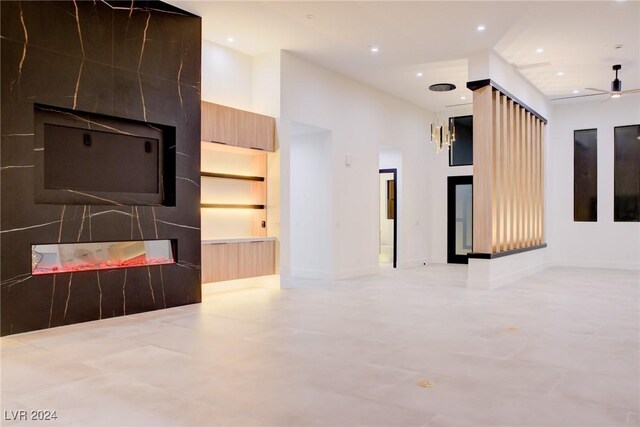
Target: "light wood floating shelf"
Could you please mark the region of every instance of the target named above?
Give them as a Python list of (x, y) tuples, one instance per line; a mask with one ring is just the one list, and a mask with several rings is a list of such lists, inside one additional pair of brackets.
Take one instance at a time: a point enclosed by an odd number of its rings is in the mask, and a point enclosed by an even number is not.
[(265, 181), (265, 178), (261, 176), (250, 176), (230, 174), (221, 173), (205, 172), (201, 172), (202, 177), (220, 178), (229, 179), (243, 180), (254, 181)]
[(255, 204), (226, 204), (206, 203), (201, 203), (201, 208), (229, 208), (252, 209), (265, 209), (265, 205)]

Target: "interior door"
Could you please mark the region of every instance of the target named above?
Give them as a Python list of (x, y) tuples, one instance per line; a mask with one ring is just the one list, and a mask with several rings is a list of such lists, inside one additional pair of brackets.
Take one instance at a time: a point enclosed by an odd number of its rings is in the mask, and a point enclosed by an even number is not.
[(447, 215), (448, 243), (448, 263), (468, 263), (468, 253), (472, 252), (473, 224), (473, 176), (456, 176), (454, 177), (448, 177), (448, 211)]

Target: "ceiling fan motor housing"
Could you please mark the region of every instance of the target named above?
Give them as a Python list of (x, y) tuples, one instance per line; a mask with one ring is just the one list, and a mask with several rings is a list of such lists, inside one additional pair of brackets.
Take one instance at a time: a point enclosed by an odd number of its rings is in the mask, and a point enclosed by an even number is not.
[(620, 92), (622, 89), (622, 83), (620, 79), (618, 79), (618, 71), (623, 67), (619, 64), (617, 64), (612, 67), (612, 68), (615, 72), (615, 79), (612, 81), (611, 86), (611, 91), (614, 92)]
[(611, 91), (614, 92), (620, 92), (622, 89), (622, 83), (620, 79), (617, 78), (613, 80), (611, 84)]

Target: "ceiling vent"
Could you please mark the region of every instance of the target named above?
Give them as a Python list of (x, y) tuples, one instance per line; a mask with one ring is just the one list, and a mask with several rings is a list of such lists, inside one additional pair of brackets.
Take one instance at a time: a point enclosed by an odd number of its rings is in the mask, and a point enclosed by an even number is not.
[(451, 91), (456, 89), (455, 85), (451, 83), (437, 83), (430, 86), (429, 85), (429, 90), (437, 92), (444, 92)]

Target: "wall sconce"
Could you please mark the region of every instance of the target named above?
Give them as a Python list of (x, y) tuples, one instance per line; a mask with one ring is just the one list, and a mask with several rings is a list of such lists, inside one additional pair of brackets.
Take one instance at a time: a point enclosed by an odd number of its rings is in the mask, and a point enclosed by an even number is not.
[(441, 152), (444, 147), (451, 149), (455, 140), (455, 127), (453, 123), (453, 119), (450, 118), (441, 124), (431, 124), (431, 143), (435, 144), (437, 153)]

